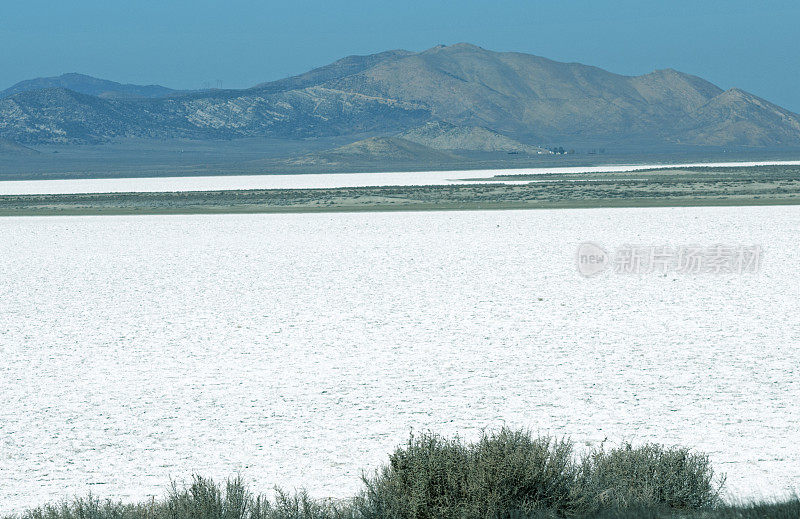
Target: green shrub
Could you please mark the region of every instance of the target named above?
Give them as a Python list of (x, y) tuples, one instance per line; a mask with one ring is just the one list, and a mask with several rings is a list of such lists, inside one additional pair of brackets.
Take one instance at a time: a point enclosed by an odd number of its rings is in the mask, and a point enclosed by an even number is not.
[(571, 443), (546, 437), (534, 438), (527, 432), (504, 429), (497, 433), (484, 434), (476, 444), (464, 445), (457, 438), (450, 440), (431, 433), (411, 437), (405, 446), (391, 455), (389, 462), (372, 477), (364, 479), (366, 489), (359, 503), (372, 516), (421, 519), (434, 518), (497, 517), (510, 514), (528, 514), (544, 510), (574, 514), (583, 507), (584, 498), (576, 492), (575, 484), (577, 473)]
[(404, 448), (399, 448), (389, 457), (389, 464), (381, 468), (373, 478), (363, 478), (366, 489), (358, 501), (359, 508), (364, 515), (371, 517), (399, 518), (456, 517), (457, 510), (468, 498), (466, 491), (465, 467), (469, 464), (467, 451), (457, 439), (449, 440), (434, 434), (423, 434), (417, 437), (412, 434)]
[(471, 511), (478, 516), (494, 516), (504, 511), (513, 510), (525, 512), (547, 509), (558, 512), (575, 510), (579, 503), (574, 485), (576, 474), (571, 442), (544, 437), (533, 438), (529, 433), (504, 429), (497, 434), (485, 435), (475, 444), (470, 447), (470, 465), (468, 471), (466, 492), (471, 502)]
[(260, 501), (262, 508), (261, 514), (256, 512), (257, 506), (253, 506), (253, 512), (250, 519), (353, 519), (357, 517), (354, 510), (348, 503), (338, 504), (329, 500), (315, 500), (309, 497), (305, 491), (301, 491), (292, 495), (286, 493), (277, 489), (274, 505), (261, 496)]
[(274, 498), (251, 494), (239, 477), (222, 485), (196, 475), (188, 485), (173, 484), (164, 499), (134, 505), (103, 501), (91, 496), (55, 506), (46, 506), (26, 512), (18, 519), (553, 519), (567, 517), (601, 519), (779, 519), (800, 517), (800, 500), (796, 498), (782, 503), (723, 506), (719, 499), (720, 482), (716, 482), (707, 456), (684, 449), (648, 444), (637, 448), (627, 444), (612, 450), (597, 449), (580, 460), (574, 456), (572, 442), (545, 437), (535, 437), (525, 431), (504, 430), (483, 435), (475, 444), (430, 433), (411, 435), (408, 441), (389, 456), (389, 463), (364, 479), (364, 488), (355, 498), (340, 502), (313, 499), (304, 492), (289, 494), (276, 489)]
[(630, 444), (608, 451), (601, 449), (594, 451), (583, 460), (578, 484), (584, 488), (584, 492), (595, 496), (597, 508), (625, 509), (639, 507), (666, 507), (676, 509), (703, 509), (718, 504), (722, 482), (716, 483), (709, 459), (706, 455), (696, 454), (685, 448), (666, 448), (659, 445), (649, 444), (634, 449)]
[(173, 482), (172, 487), (165, 504), (170, 519), (246, 519), (251, 498), (241, 478), (227, 481), (224, 493), (221, 486), (209, 479), (194, 475), (192, 483), (186, 488), (181, 489)]

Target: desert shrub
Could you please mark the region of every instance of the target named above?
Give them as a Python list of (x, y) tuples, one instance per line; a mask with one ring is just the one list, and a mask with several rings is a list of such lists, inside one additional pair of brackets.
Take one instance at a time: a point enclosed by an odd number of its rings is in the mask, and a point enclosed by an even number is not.
[(503, 429), (497, 434), (485, 435), (469, 449), (470, 457), (467, 478), (467, 493), (471, 503), (470, 512), (477, 517), (495, 516), (510, 510), (527, 513), (545, 509), (561, 512), (575, 512), (579, 507), (580, 496), (575, 491), (576, 470), (571, 442), (544, 437), (533, 438), (528, 432)]
[(250, 496), (241, 478), (226, 481), (224, 493), (221, 486), (212, 480), (198, 476), (194, 476), (192, 483), (187, 487), (181, 489), (174, 482), (165, 503), (170, 519), (245, 519), (247, 514), (250, 501)]
[(250, 519), (353, 519), (357, 517), (352, 507), (347, 503), (338, 503), (328, 500), (316, 500), (308, 496), (305, 491), (289, 494), (277, 489), (274, 504), (269, 501), (262, 496), (256, 499), (252, 508)]
[(187, 486), (173, 483), (165, 498), (138, 504), (122, 504), (90, 497), (27, 511), (17, 519), (551, 519), (568, 517), (602, 519), (654, 519), (658, 518), (749, 519), (800, 517), (800, 499), (773, 504), (723, 506), (719, 501), (720, 482), (716, 482), (707, 456), (679, 448), (668, 448), (653, 444), (596, 450), (578, 460), (569, 441), (534, 436), (525, 431), (505, 429), (484, 435), (472, 444), (430, 433), (413, 435), (389, 457), (388, 463), (364, 479), (364, 490), (348, 501), (315, 500), (302, 491), (290, 494), (277, 489), (273, 498), (251, 493), (239, 477), (221, 484), (196, 475)]
[(179, 486), (173, 482), (167, 496), (162, 500), (133, 505), (100, 500), (92, 496), (76, 499), (72, 502), (36, 508), (21, 515), (19, 519), (355, 519), (353, 510), (347, 503), (339, 504), (323, 500), (314, 500), (304, 492), (290, 494), (276, 489), (274, 499), (270, 500), (264, 495), (251, 495), (240, 478), (229, 480), (223, 486), (207, 478), (195, 476), (189, 486)]
[(457, 438), (451, 440), (432, 433), (411, 436), (404, 448), (397, 449), (390, 457), (389, 464), (381, 468), (373, 477), (364, 479), (366, 489), (358, 503), (364, 516), (417, 519), (478, 518), (538, 514), (548, 511), (574, 515), (580, 508), (582, 497), (574, 492), (577, 470), (570, 442), (546, 437), (534, 438), (527, 432), (504, 429), (497, 433), (485, 434), (477, 443), (465, 445)]
[(254, 495), (249, 492), (240, 477), (226, 482), (224, 493), (221, 486), (209, 479), (195, 476), (190, 486), (180, 489), (173, 483), (172, 489), (166, 501), (167, 519), (346, 519), (354, 517), (352, 510), (346, 503), (341, 505), (330, 501), (313, 499), (304, 491), (290, 494), (279, 489), (275, 489), (275, 498), (271, 500), (263, 495)]
[(694, 453), (685, 448), (666, 448), (652, 443), (635, 448), (628, 443), (621, 447), (609, 450), (599, 449), (585, 457), (582, 464), (578, 483), (583, 489), (583, 495), (593, 495), (598, 508), (628, 509), (638, 507), (668, 507), (674, 509), (699, 509), (711, 507), (719, 502), (719, 493), (722, 482), (717, 483), (708, 456)]
[(369, 517), (403, 518), (456, 517), (457, 510), (467, 499), (465, 469), (468, 463), (468, 453), (457, 438), (452, 440), (430, 433), (425, 433), (417, 437), (412, 434), (404, 448), (399, 448), (390, 456), (388, 464), (377, 471), (373, 478), (364, 477), (365, 490), (357, 504), (362, 513)]

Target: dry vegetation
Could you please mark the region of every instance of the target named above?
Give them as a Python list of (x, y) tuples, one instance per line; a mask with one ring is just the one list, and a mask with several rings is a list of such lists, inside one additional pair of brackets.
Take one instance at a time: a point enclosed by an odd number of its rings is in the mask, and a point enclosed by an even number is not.
[(473, 444), (429, 433), (413, 436), (389, 457), (389, 462), (374, 473), (363, 477), (364, 488), (358, 495), (346, 500), (315, 500), (303, 492), (290, 494), (277, 490), (272, 498), (254, 494), (238, 478), (221, 485), (197, 475), (188, 486), (174, 484), (163, 500), (137, 504), (116, 503), (91, 496), (66, 503), (41, 507), (21, 514), (18, 519), (392, 519), (609, 518), (799, 518), (800, 499), (780, 503), (731, 506), (722, 503), (719, 494), (724, 478), (715, 477), (707, 456), (684, 449), (649, 444), (638, 447), (626, 445), (611, 450), (597, 449), (583, 457), (576, 457), (571, 441), (533, 436), (527, 432), (506, 429), (486, 435)]
[(0, 196), (0, 215), (107, 214), (221, 213), (416, 210), (513, 209), (591, 207), (618, 207), (791, 204), (800, 204), (800, 166), (763, 166), (746, 168), (709, 168), (662, 170), (622, 173), (560, 174), (496, 178), (531, 180), (529, 184), (515, 185), (484, 183), (431, 186), (398, 186), (320, 189), (280, 189), (200, 192), (15, 195)]

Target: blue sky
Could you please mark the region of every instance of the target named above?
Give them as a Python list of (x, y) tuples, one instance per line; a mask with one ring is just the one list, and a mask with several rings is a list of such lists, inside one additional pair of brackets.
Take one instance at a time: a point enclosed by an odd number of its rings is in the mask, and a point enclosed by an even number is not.
[(800, 3), (793, 1), (684, 1), (656, 2), (630, 1), (509, 1), (496, 4), (488, 1), (396, 2), (275, 1), (229, 0), (220, 3), (203, 0), (116, 0), (24, 1), (0, 0), (0, 89), (29, 78), (79, 72), (123, 82), (156, 83), (175, 88), (198, 88), (221, 81), (224, 88), (240, 88), (302, 72), (350, 54), (365, 54), (396, 48), (418, 51), (443, 43), (470, 42), (492, 50), (527, 52), (562, 61), (577, 61), (624, 74), (643, 74), (659, 68), (673, 68), (704, 77), (724, 88), (739, 87), (800, 113)]

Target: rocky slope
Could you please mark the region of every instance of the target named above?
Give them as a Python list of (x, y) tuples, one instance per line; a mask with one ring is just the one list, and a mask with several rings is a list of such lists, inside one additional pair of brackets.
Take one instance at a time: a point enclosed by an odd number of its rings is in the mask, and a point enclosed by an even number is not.
[(31, 149), (10, 141), (2, 139), (0, 139), (0, 157), (11, 156), (20, 156), (33, 155), (39, 153)]
[(427, 146), (398, 137), (372, 137), (330, 150), (307, 155), (290, 162), (296, 165), (329, 165), (361, 163), (384, 162), (388, 161), (397, 163), (410, 162), (448, 162), (458, 159), (457, 155), (447, 152), (434, 149)]
[(22, 92), (52, 88), (62, 88), (85, 94), (108, 98), (120, 98), (124, 99), (143, 98), (155, 98), (164, 97), (178, 92), (172, 89), (158, 85), (144, 85), (124, 84), (96, 78), (84, 74), (70, 73), (56, 77), (40, 78), (20, 82), (5, 90), (0, 93), (0, 98), (10, 96)]
[(352, 56), (301, 75), (243, 90), (218, 90), (138, 99), (104, 95), (84, 87), (84, 94), (71, 88), (25, 89), (0, 99), (0, 136), (24, 144), (102, 142), (122, 137), (217, 139), (260, 136), (290, 139), (371, 134), (379, 137), (401, 133), (403, 138), (437, 149), (510, 150), (518, 145), (524, 146), (590, 141), (598, 143), (764, 146), (800, 146), (800, 116), (738, 89), (725, 91), (700, 78), (672, 70), (662, 70), (641, 76), (624, 76), (576, 63), (562, 63), (527, 54), (493, 52), (468, 44), (436, 47), (419, 53), (398, 50), (367, 56)]
[(399, 137), (438, 150), (452, 150), (539, 154), (551, 153), (540, 147), (527, 145), (494, 131), (485, 128), (473, 126), (458, 126), (443, 122), (430, 122), (423, 126), (411, 129), (400, 134)]

